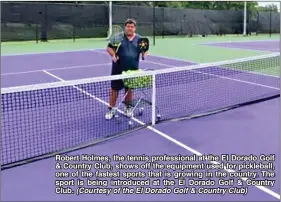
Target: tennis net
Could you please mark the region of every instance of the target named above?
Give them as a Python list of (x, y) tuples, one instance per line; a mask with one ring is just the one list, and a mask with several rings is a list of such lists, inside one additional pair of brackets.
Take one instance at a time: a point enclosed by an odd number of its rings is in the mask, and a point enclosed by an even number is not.
[[(160, 121), (190, 117), (211, 113), (253, 102), (280, 96), (280, 77), (276, 76), (280, 68), (280, 53), (272, 54), (220, 62), (180, 67), (151, 71), (130, 75), (111, 76), (77, 80), (8, 88), (2, 88), (1, 96), (2, 120), (2, 137), (1, 141), (2, 155), (2, 169), (54, 155), (57, 153), (69, 151), (99, 142), (144, 126), (154, 124), (157, 117), (161, 116)], [(134, 89), (134, 99), (138, 101), (143, 98), (140, 106), (143, 111), (142, 115), (135, 114), (134, 119), (123, 116), (125, 108), (122, 104), (118, 109), (119, 117), (118, 121), (105, 119), (105, 115), (108, 109), (109, 92), (111, 81), (128, 78), (141, 78), (149, 75), (152, 79), (151, 85), (144, 88)], [(133, 120), (133, 125), (127, 124)]]

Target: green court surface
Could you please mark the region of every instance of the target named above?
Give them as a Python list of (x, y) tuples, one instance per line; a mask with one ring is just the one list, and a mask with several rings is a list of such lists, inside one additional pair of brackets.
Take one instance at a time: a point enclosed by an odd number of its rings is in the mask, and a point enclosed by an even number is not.
[[(216, 42), (248, 41), (252, 42), (259, 41), (276, 40), (276, 41), (280, 39), (280, 34), (270, 36), (268, 35), (248, 36), (246, 37), (233, 35), (229, 36), (218, 36), (196, 37), (172, 37), (166, 36), (163, 38), (159, 36), (155, 40), (157, 45), (153, 46), (153, 38), (150, 38), (151, 43), (150, 50), (150, 54), (186, 60), (198, 63), (204, 63), (235, 59), (267, 54), (272, 52), (257, 50), (235, 49), (232, 48), (209, 46), (205, 43)], [(107, 42), (105, 38), (91, 38), (89, 39), (76, 39), (74, 42), (72, 39), (62, 40), (51, 40), (48, 42), (42, 42), (36, 43), (36, 41), (18, 42), (3, 42), (1, 48), (2, 55), (32, 53), (40, 53), (64, 51), (82, 50), (102, 48), (106, 48)], [(273, 67), (275, 68), (257, 69), (255, 71), (280, 76), (280, 67)]]

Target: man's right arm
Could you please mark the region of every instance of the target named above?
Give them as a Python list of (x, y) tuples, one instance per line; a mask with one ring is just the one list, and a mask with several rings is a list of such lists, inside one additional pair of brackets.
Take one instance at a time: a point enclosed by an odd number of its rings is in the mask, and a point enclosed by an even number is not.
[(112, 45), (110, 44), (108, 44), (107, 49), (107, 51), (111, 57), (114, 62), (118, 61), (117, 60), (116, 55), (115, 57), (115, 52)]

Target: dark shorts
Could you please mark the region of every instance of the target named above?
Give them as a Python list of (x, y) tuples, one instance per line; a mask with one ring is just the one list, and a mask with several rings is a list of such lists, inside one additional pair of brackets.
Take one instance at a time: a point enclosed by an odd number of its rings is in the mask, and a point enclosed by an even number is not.
[(119, 91), (123, 89), (124, 87), (123, 81), (121, 80), (113, 80), (115, 81), (111, 81), (111, 88), (114, 90)]
[[(111, 83), (111, 88), (117, 91), (119, 91), (123, 89), (124, 87), (123, 80), (112, 80)], [(112, 70), (111, 75), (122, 75), (123, 69), (124, 68), (120, 67), (118, 63), (113, 63), (112, 66)], [(129, 69), (132, 70), (136, 70), (139, 68), (134, 68), (136, 69)]]
[[(119, 91), (123, 89), (124, 87), (123, 80), (112, 80), (111, 83), (111, 88), (114, 90)], [(119, 65), (117, 64), (113, 64), (112, 66), (112, 70), (111, 75), (121, 75), (122, 73), (122, 68), (116, 65)]]

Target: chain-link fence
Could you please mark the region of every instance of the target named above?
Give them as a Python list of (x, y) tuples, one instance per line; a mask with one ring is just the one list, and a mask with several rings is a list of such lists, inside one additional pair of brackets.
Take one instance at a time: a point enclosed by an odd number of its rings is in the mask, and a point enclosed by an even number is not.
[(276, 33), (280, 33), (280, 13), (271, 11), (265, 12), (266, 11), (260, 12), (256, 11), (258, 12), (254, 12), (250, 13), (249, 27), (252, 32), (261, 33), (270, 33), (268, 34)]
[[(68, 39), (102, 37), (107, 37), (109, 26), (109, 6), (105, 4), (74, 4), (38, 3), (12, 3), (8, 2), (1, 5), (1, 29), (2, 41), (29, 40)], [(183, 36), (202, 35), (243, 34), (243, 23), (244, 11), (216, 10), (184, 9), (168, 8), (158, 8), (139, 6), (125, 6), (113, 4), (112, 11), (112, 23), (123, 26), (124, 21), (128, 18), (135, 18), (138, 24), (138, 33), (145, 36), (162, 35), (160, 36), (175, 35)], [(280, 33), (280, 13), (274, 12), (260, 12), (252, 13), (248, 12), (247, 25), (247, 32), (266, 33)]]

